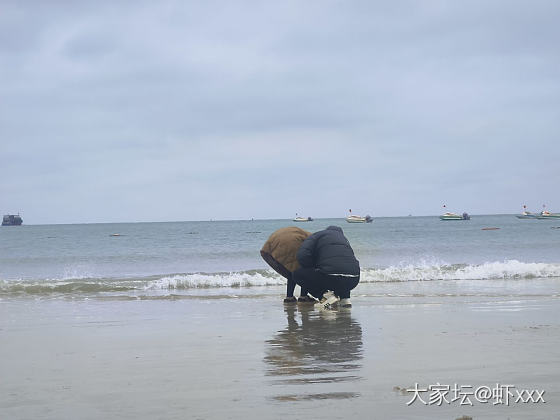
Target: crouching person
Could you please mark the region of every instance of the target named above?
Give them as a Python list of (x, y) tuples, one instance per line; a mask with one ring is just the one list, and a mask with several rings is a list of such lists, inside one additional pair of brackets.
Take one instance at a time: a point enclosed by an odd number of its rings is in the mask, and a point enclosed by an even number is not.
[[(273, 232), (263, 246), (260, 252), (263, 259), (279, 274), (287, 279), (287, 284), (286, 297), (283, 303), (295, 303), (294, 291), (296, 283), (293, 279), (293, 272), (300, 268), (296, 255), (299, 248), (304, 241), (311, 233), (297, 227), (286, 227)], [(308, 297), (306, 288), (302, 287), (301, 294), (297, 302), (314, 302), (314, 299)]]
[(326, 229), (315, 233), (305, 239), (297, 253), (297, 259), (301, 267), (294, 272), (293, 278), (295, 282), (317, 299), (321, 299), (321, 307), (326, 308), (335, 305), (338, 301), (341, 307), (351, 307), (350, 291), (358, 285), (360, 277), (360, 270), (359, 261), (355, 258), (353, 250), (350, 245), (341, 228), (336, 226), (330, 226)]

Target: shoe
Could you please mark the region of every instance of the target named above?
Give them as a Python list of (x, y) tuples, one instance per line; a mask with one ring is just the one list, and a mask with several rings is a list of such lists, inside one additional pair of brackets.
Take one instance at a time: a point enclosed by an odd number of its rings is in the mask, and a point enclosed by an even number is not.
[(352, 307), (352, 302), (351, 304), (350, 298), (344, 298), (340, 300), (339, 305), (339, 306), (344, 308), (348, 308)]
[(335, 304), (340, 300), (332, 291), (328, 291), (324, 293), (323, 297), (320, 302), (315, 304), (315, 308), (323, 310), (327, 310), (332, 309)]
[(295, 304), (297, 302), (295, 297), (291, 296), (292, 297), (287, 297), (283, 300), (284, 304)]
[(308, 296), (300, 296), (297, 300), (298, 303), (316, 303), (317, 301), (315, 299)]

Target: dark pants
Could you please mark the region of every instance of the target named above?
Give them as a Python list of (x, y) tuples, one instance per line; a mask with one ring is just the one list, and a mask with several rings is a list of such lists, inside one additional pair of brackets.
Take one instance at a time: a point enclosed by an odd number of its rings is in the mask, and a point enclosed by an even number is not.
[[(296, 283), (293, 279), (293, 273), (288, 279), (287, 277), (288, 282), (287, 287), (287, 291), (286, 296), (289, 297), (293, 297), (294, 292)], [(304, 297), (307, 296), (308, 292), (303, 286), (300, 293), (300, 297)]]
[(329, 275), (317, 270), (310, 268), (300, 268), (293, 273), (293, 279), (303, 290), (307, 290), (313, 297), (320, 299), (326, 291), (331, 290), (336, 295), (342, 299), (350, 297), (350, 291), (358, 285), (359, 281), (359, 277), (352, 277)]

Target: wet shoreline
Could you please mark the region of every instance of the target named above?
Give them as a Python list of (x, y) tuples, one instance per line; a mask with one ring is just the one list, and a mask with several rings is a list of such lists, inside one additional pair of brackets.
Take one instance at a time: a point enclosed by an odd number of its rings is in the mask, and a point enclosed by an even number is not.
[[(378, 284), (361, 284), (353, 296), (354, 307), (347, 311), (321, 313), (309, 307), (282, 305), (282, 287), (255, 288), (259, 293), (244, 295), (240, 293), (212, 297), (211, 290), (198, 290), (199, 297), (173, 300), (49, 299), (11, 299), (0, 302), (0, 374), (0, 405), (5, 416), (10, 419), (131, 418), (137, 419), (176, 418), (344, 418), (350, 416), (390, 418), (456, 418), (466, 414), (478, 418), (554, 418), (560, 407), (560, 365), (559, 280), (538, 279), (524, 282), (499, 282), (475, 293), (468, 281), (442, 285)], [(418, 404), (406, 405), (411, 396), (394, 390), (418, 384), (425, 386), (438, 383), (479, 386), (506, 383), (529, 389), (545, 389), (546, 404), (512, 404), (508, 406), (476, 403), (471, 407), (455, 403), (438, 406)]]

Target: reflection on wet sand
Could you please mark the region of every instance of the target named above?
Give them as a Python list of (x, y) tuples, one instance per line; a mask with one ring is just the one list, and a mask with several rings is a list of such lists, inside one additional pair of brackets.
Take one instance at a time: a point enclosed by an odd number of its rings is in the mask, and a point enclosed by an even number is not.
[(279, 401), (292, 401), (354, 398), (361, 394), (355, 390), (355, 383), (362, 379), (359, 375), (363, 355), (362, 332), (360, 324), (352, 318), (350, 311), (321, 312), (309, 307), (286, 306), (287, 327), (276, 334), (272, 339), (267, 341), (266, 354), (264, 359), (268, 366), (266, 375), (273, 377), (271, 381), (272, 385), (281, 386), (282, 395), (273, 396), (273, 399)]

